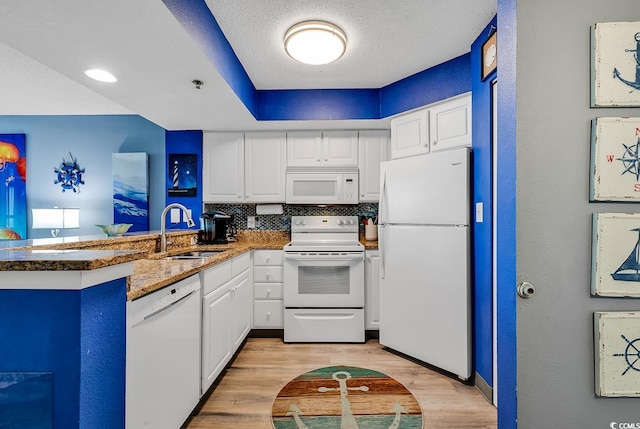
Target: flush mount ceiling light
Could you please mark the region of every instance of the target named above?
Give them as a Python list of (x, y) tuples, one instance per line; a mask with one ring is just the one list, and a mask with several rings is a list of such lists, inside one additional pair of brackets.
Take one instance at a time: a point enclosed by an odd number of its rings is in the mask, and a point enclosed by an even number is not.
[(287, 54), (297, 61), (307, 64), (315, 65), (328, 64), (340, 58), (344, 53), (346, 49), (346, 37), (343, 31), (338, 27), (330, 23), (319, 21), (304, 21), (293, 26), (285, 33), (284, 46)]
[(87, 76), (95, 80), (102, 82), (109, 83), (113, 83), (117, 81), (116, 77), (110, 73), (104, 70), (98, 69), (91, 69), (84, 72)]

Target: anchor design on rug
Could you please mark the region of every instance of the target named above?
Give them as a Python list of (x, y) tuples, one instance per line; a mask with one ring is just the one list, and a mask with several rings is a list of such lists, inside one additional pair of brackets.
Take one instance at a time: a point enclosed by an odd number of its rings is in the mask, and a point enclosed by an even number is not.
[(632, 81), (622, 78), (619, 71), (614, 67), (613, 73), (613, 77), (618, 79), (627, 85), (637, 90), (640, 90), (640, 60), (639, 56), (640, 50), (640, 32), (635, 34), (634, 38), (636, 42), (636, 49), (625, 49), (625, 52), (633, 52), (636, 63), (636, 74), (635, 81)]
[[(348, 390), (357, 390), (365, 392), (369, 391), (369, 386), (347, 387), (347, 380), (352, 378), (350, 373), (346, 371), (337, 371), (332, 374), (332, 379), (338, 381), (339, 388), (325, 387), (319, 387), (318, 391), (322, 393), (332, 391), (339, 390), (341, 398), (341, 429), (360, 429), (351, 410), (351, 405), (348, 398)], [(300, 418), (303, 413), (295, 404), (291, 404), (287, 416), (293, 416), (298, 429), (311, 429), (304, 424)], [(399, 427), (402, 413), (407, 413), (406, 409), (399, 403), (395, 403), (393, 410), (395, 413), (395, 417), (388, 429), (396, 429)]]

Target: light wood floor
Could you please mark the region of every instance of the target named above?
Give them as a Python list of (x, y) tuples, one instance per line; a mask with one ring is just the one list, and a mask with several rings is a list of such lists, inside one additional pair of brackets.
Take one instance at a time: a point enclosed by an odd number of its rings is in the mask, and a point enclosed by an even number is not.
[(496, 429), (496, 410), (476, 389), (410, 361), (384, 349), (375, 339), (363, 344), (286, 344), (275, 338), (249, 338), (209, 398), (196, 415), (192, 417), (186, 428), (191, 429), (239, 429), (273, 429), (270, 416), (272, 404), (280, 389), (293, 378), (312, 369), (336, 365), (358, 366), (382, 372), (394, 378), (408, 388), (421, 405), (424, 429)]

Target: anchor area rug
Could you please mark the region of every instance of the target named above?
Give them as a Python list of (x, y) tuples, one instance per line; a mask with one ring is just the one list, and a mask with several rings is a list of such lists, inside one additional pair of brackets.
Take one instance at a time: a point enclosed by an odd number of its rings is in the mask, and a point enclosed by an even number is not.
[(273, 404), (272, 411), (272, 421), (274, 429), (422, 429), (422, 414), (419, 404), (412, 394), (399, 382), (380, 372), (364, 368), (345, 366), (331, 366), (317, 369), (303, 374), (292, 380), (281, 389)]

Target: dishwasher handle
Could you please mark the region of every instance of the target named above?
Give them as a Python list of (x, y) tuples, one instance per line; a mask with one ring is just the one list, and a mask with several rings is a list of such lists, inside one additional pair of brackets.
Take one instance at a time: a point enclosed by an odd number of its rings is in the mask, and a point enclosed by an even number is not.
[(149, 314), (144, 316), (143, 319), (145, 321), (153, 317), (171, 307), (172, 307), (181, 302), (192, 295), (192, 294), (196, 292), (197, 291), (193, 290), (192, 291), (176, 300), (168, 303), (168, 304), (154, 311)]

